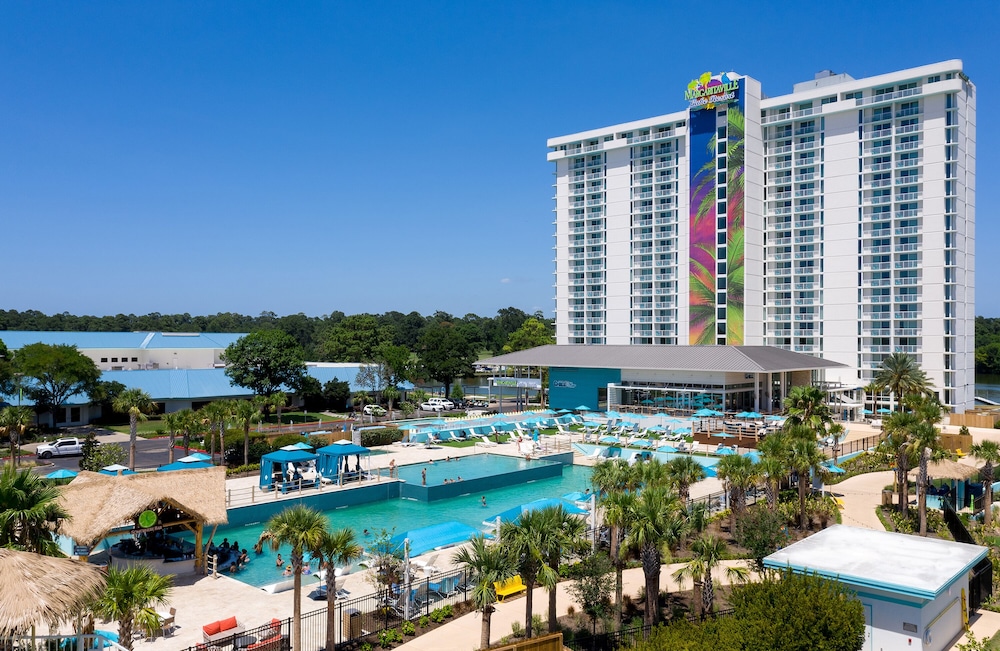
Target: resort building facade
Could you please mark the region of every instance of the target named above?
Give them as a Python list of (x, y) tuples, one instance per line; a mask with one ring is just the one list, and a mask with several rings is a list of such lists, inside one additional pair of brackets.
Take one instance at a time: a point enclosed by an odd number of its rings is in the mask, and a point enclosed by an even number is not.
[(961, 413), (974, 405), (974, 270), (976, 91), (957, 60), (861, 79), (825, 71), (784, 95), (766, 98), (758, 80), (734, 73), (704, 74), (676, 93), (689, 106), (683, 111), (550, 139), (548, 159), (555, 164), (555, 268), (557, 343), (579, 345), (728, 345), (771, 346), (824, 358), (845, 366), (827, 370), (827, 381), (856, 388), (869, 383), (886, 355), (902, 351), (916, 357), (945, 404)]

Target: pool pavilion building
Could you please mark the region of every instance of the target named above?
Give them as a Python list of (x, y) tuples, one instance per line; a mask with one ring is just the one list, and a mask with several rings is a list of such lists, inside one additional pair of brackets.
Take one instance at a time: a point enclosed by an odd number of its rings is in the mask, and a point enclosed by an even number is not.
[(830, 394), (831, 404), (843, 407), (845, 418), (852, 418), (861, 405), (856, 399), (859, 387), (825, 382), (824, 371), (844, 367), (840, 363), (769, 346), (575, 345), (548, 345), (481, 360), (478, 365), (499, 368), (506, 374), (540, 377), (542, 368), (549, 368), (549, 407), (575, 409), (579, 407), (655, 411), (696, 409), (708, 406), (729, 411), (751, 410), (761, 412), (778, 411), (791, 387), (811, 384), (824, 387)]

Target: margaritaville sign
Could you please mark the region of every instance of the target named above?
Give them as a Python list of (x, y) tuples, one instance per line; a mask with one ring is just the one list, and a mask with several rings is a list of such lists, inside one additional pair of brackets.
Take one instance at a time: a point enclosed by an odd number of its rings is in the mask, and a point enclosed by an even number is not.
[(727, 73), (713, 75), (709, 72), (705, 72), (698, 78), (690, 82), (685, 93), (685, 98), (689, 103), (689, 108), (693, 110), (706, 109), (712, 109), (718, 104), (727, 103), (736, 99), (740, 83), (739, 79), (731, 79)]

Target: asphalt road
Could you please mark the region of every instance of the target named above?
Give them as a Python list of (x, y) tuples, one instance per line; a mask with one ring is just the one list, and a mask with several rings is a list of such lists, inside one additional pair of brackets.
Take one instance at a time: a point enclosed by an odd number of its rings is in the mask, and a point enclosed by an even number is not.
[[(149, 440), (137, 437), (136, 448), (136, 469), (152, 469), (168, 463), (168, 445), (166, 439)], [(38, 460), (42, 463), (51, 464), (39, 466), (35, 471), (40, 474), (47, 474), (58, 469), (65, 469), (75, 471), (79, 470), (80, 456), (71, 457), (54, 457), (44, 461)], [(104, 445), (121, 445), (128, 453), (128, 436), (111, 432), (104, 434), (98, 434), (98, 440)], [(175, 459), (184, 454), (181, 449)], [(30, 446), (32, 456), (34, 453), (34, 446)]]

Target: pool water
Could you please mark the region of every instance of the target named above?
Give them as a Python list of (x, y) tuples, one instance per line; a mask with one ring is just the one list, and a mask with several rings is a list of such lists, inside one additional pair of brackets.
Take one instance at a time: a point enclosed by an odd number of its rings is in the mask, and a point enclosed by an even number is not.
[[(620, 448), (620, 458), (628, 460), (632, 454), (637, 452), (648, 453), (653, 457), (664, 463), (676, 458), (684, 456), (692, 458), (704, 468), (707, 476), (712, 477), (716, 476), (715, 467), (721, 459), (721, 457), (715, 456), (707, 456), (702, 454), (692, 453), (678, 453), (653, 450), (643, 450), (628, 448)], [(587, 456), (591, 456), (595, 450), (609, 450), (608, 446), (588, 444), (574, 443), (573, 447)]]
[[(561, 476), (430, 502), (405, 499), (397, 499), (340, 508), (325, 513), (334, 529), (349, 527), (354, 530), (359, 543), (363, 545), (372, 538), (364, 536), (363, 531), (380, 532), (383, 528), (396, 533), (449, 521), (457, 521), (478, 529), (482, 529), (482, 521), (489, 515), (544, 497), (559, 497), (565, 494), (590, 488), (591, 469), (587, 467), (566, 465)], [(225, 538), (238, 541), (241, 547), (249, 549), (250, 564), (230, 577), (260, 588), (287, 579), (275, 565), (276, 553), (266, 546), (261, 554), (255, 554), (252, 547), (266, 526), (266, 521), (243, 526), (219, 527), (213, 541), (220, 542)], [(277, 551), (287, 563), (290, 556), (290, 548), (282, 545)], [(456, 462), (437, 462), (430, 465), (457, 468)], [(484, 455), (483, 459), (495, 462), (497, 457)], [(312, 586), (312, 579), (306, 578), (303, 585)], [(487, 507), (481, 505), (484, 494), (487, 499)], [(441, 554), (452, 554), (452, 550), (442, 550)], [(308, 505), (308, 498), (302, 498), (301, 503)], [(477, 457), (469, 457), (463, 460), (473, 460)], [(452, 476), (458, 473), (452, 469)]]
[(541, 465), (556, 463), (536, 460), (531, 462), (522, 458), (497, 455), (471, 455), (463, 457), (457, 457), (449, 461), (440, 460), (432, 463), (411, 464), (399, 467), (398, 474), (400, 479), (410, 483), (421, 484), (423, 480), (421, 472), (426, 471), (426, 484), (431, 486), (443, 484), (445, 479), (456, 480), (459, 476), (464, 480), (468, 480), (491, 476)]

